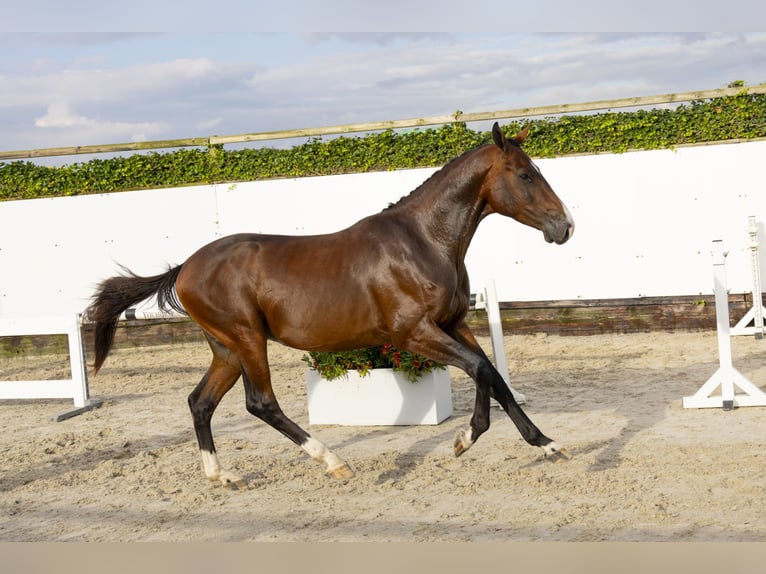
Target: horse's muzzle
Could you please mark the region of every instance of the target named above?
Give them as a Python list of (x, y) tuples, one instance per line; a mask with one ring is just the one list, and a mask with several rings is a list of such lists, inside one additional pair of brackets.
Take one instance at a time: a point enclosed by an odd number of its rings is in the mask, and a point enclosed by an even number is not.
[(546, 242), (561, 245), (567, 242), (572, 236), (574, 232), (574, 224), (570, 219), (544, 227), (543, 234)]

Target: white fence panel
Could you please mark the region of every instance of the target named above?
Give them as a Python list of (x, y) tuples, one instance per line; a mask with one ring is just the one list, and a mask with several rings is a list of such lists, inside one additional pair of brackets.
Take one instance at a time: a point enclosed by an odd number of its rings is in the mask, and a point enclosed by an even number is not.
[(103, 279), (119, 272), (118, 262), (141, 274), (161, 273), (168, 264), (183, 261), (196, 249), (215, 238), (217, 231), (216, 191), (210, 186), (195, 187), (5, 202), (0, 203), (0, 317), (40, 317), (79, 313), (85, 308), (97, 284)]
[(353, 174), (241, 183), (227, 186), (217, 186), (217, 201), (222, 235), (244, 232), (302, 235), (329, 233), (349, 226), (365, 216), (378, 212), (416, 188), (436, 170), (430, 169), (420, 169), (366, 174)]

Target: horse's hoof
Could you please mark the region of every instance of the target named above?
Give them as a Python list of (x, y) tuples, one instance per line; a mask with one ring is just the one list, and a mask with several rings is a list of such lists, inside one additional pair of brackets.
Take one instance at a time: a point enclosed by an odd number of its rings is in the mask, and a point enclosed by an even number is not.
[(327, 474), (332, 478), (340, 480), (353, 478), (354, 474), (353, 470), (352, 470), (347, 463), (333, 469), (328, 469)]
[(557, 463), (562, 461), (571, 459), (572, 457), (566, 448), (561, 447), (553, 441), (543, 446), (544, 456), (548, 459), (552, 461)]
[(454, 445), (454, 453), (455, 457), (460, 457), (466, 450), (463, 446), (461, 441), (457, 439), (456, 438)]
[(472, 443), (467, 441), (467, 432), (463, 430), (459, 429), (456, 433), (453, 445), (455, 457), (459, 457), (469, 449)]
[(223, 473), (217, 478), (224, 487), (232, 488), (230, 489), (235, 490), (243, 490), (246, 485), (246, 481), (241, 477), (235, 474), (229, 473)]

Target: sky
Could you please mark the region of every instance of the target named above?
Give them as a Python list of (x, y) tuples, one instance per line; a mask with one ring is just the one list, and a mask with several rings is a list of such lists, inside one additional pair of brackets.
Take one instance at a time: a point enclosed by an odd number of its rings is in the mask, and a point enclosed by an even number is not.
[[(140, 31), (81, 26), (71, 31), (55, 24), (55, 15), (47, 12), (48, 18), (13, 21), (14, 26), (0, 25), (0, 151), (223, 135), (452, 114), (457, 110), (475, 112), (720, 88), (739, 79), (750, 85), (766, 82), (766, 32), (673, 32), (543, 31), (332, 32), (298, 29), (288, 32), (254, 31), (218, 26), (185, 25), (175, 29)], [(329, 23), (317, 23), (313, 30), (320, 30)], [(85, 0), (71, 0), (76, 4), (95, 4)]]

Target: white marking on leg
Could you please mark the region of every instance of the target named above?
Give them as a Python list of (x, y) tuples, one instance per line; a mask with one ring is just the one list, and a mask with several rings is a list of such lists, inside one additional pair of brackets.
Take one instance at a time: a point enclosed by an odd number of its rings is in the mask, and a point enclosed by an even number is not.
[(571, 459), (571, 456), (567, 450), (554, 441), (552, 441), (546, 445), (542, 446), (544, 452), (544, 456), (553, 458), (557, 462), (567, 459)]
[(464, 429), (458, 429), (455, 436), (455, 452), (456, 456), (460, 456), (464, 452), (468, 450), (473, 444), (474, 442), (472, 438), (472, 428)]
[(461, 442), (465, 450), (467, 450), (474, 444), (474, 440), (472, 438), (472, 429), (468, 428), (461, 432)]
[(554, 441), (553, 441), (541, 447), (544, 451), (546, 457), (554, 455), (560, 450), (560, 446)]
[(204, 450), (200, 450), (203, 470), (207, 478), (213, 481), (218, 479), (221, 472), (221, 468), (219, 460), (216, 453)]
[(207, 478), (212, 481), (219, 481), (223, 486), (234, 485), (241, 489), (245, 485), (245, 481), (238, 475), (222, 469), (216, 453), (204, 450), (200, 450), (202, 462), (203, 470)]
[(312, 458), (316, 460), (321, 460), (327, 464), (327, 471), (331, 472), (339, 468), (347, 466), (346, 462), (331, 451), (320, 441), (310, 436), (301, 446), (308, 454)]

